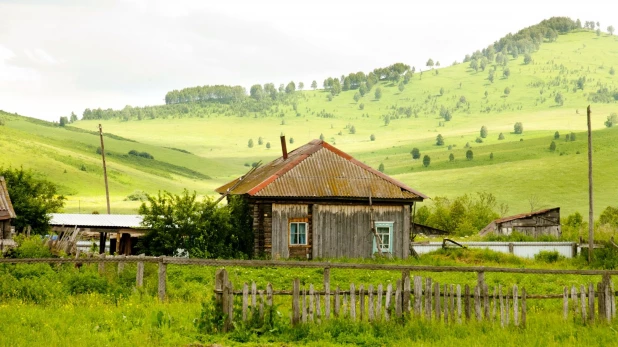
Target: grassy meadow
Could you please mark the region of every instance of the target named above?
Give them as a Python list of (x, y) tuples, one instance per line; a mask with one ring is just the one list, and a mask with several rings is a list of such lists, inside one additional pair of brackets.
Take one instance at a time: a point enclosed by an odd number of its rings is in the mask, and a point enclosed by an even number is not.
[[(491, 192), (514, 213), (529, 211), (532, 200), (536, 208), (560, 206), (564, 216), (579, 210), (583, 215), (587, 210), (586, 106), (591, 103), (594, 144), (595, 215), (614, 203), (613, 189), (618, 167), (612, 164), (618, 150), (618, 132), (613, 128), (605, 129), (604, 122), (612, 112), (618, 112), (617, 103), (592, 103), (587, 99), (603, 85), (614, 91), (618, 86), (617, 77), (608, 72), (618, 65), (618, 37), (605, 34), (599, 36), (588, 30), (559, 36), (557, 42), (545, 43), (534, 53), (530, 64), (525, 64), (523, 54), (516, 58), (509, 56), (509, 78), (503, 76), (504, 67), (491, 64), (484, 70), (476, 72), (466, 63), (415, 73), (402, 92), (391, 82), (381, 82), (356, 103), (353, 97), (357, 90), (344, 91), (328, 102), (327, 92), (319, 90), (296, 91), (293, 103), (281, 103), (269, 112), (251, 113), (243, 117), (214, 114), (203, 115), (183, 114), (164, 119), (81, 121), (71, 124), (72, 129), (64, 129), (6, 114), (0, 145), (13, 155), (0, 159), (0, 164), (37, 169), (62, 186), (69, 198), (65, 211), (104, 210), (104, 189), (99, 156), (95, 153), (99, 143), (98, 136), (75, 130), (97, 131), (100, 122), (106, 132), (134, 142), (105, 137), (106, 147), (113, 212), (134, 212), (140, 202), (123, 200), (136, 189), (151, 193), (161, 190), (178, 192), (185, 188), (196, 191), (201, 195), (214, 195), (214, 188), (246, 172), (250, 164), (259, 160), (267, 162), (280, 156), (279, 135), (286, 134), (289, 151), (319, 136), (376, 169), (383, 163), (386, 173), (429, 196), (454, 196), (481, 191)], [(413, 160), (409, 152), (415, 147), (431, 158), (430, 166), (424, 167), (421, 160)], [(133, 149), (154, 155), (155, 161), (121, 156)], [(488, 136), (480, 143), (475, 142), (483, 125), (488, 128)], [(453, 118), (445, 122), (440, 116), (441, 107), (449, 109)], [(560, 135), (555, 152), (548, 150), (557, 130)], [(523, 134), (514, 134), (515, 122), (523, 123)], [(445, 145), (436, 146), (437, 134), (444, 136)], [(586, 77), (583, 89), (577, 89), (577, 79)], [(377, 101), (373, 92), (379, 87), (384, 95)], [(465, 160), (468, 148), (474, 152), (474, 160)], [(564, 97), (562, 106), (554, 100), (558, 92)], [(495, 68), (494, 82), (488, 80), (489, 70)], [(569, 133), (576, 133), (575, 141), (565, 140)], [(248, 148), (248, 140), (252, 138), (256, 146)], [(411, 115), (404, 114), (406, 107), (411, 109)], [(260, 136), (264, 144), (257, 145)], [(451, 152), (455, 159), (449, 162)]]

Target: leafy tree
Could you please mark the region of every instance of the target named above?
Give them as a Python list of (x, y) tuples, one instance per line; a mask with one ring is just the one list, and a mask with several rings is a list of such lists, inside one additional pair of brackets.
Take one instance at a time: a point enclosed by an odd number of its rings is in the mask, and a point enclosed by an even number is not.
[(384, 125), (387, 126), (390, 124), (390, 116), (386, 115), (383, 117)]
[(78, 119), (77, 115), (73, 112), (71, 112), (70, 121), (70, 123), (72, 123), (78, 120)]
[(471, 160), (473, 160), (473, 151), (470, 149), (469, 148), (466, 152), (466, 159), (470, 161)]
[(319, 139), (323, 141), (324, 139), (325, 138), (323, 134), (321, 133), (319, 137)]
[(555, 141), (552, 141), (549, 147), (549, 149), (552, 153), (553, 152), (556, 150), (556, 145)]
[(380, 87), (376, 88), (374, 95), (376, 100), (380, 100), (382, 96), (382, 91)]
[(560, 137), (559, 131), (556, 131), (554, 135), (554, 139), (559, 139)]
[(455, 158), (453, 153), (450, 153), (449, 156), (449, 160), (450, 162), (454, 161)]
[(601, 214), (599, 217), (599, 223), (602, 224), (608, 224), (614, 228), (618, 228), (618, 208), (612, 207), (613, 206), (608, 206)]
[(526, 53), (524, 56), (524, 64), (528, 65), (529, 64), (532, 62), (532, 58), (530, 54)]
[(295, 143), (294, 142), (294, 138), (292, 137), (290, 137), (289, 142), (291, 144)]
[(370, 141), (375, 141), (376, 138), (374, 134), (371, 134), (370, 137)]
[(441, 134), (438, 134), (436, 138), (436, 145), (440, 146), (444, 145), (444, 139)]
[(488, 93), (487, 89), (484, 93), (485, 98), (487, 98), (489, 93)]
[(510, 75), (510, 70), (507, 66), (507, 68), (504, 68), (503, 72), (503, 76), (508, 79), (508, 78)]
[(557, 93), (555, 97), (555, 101), (558, 105), (562, 106), (564, 103), (564, 99), (561, 93)]
[(509, 87), (507, 87), (504, 89), (504, 93), (506, 97), (507, 96), (509, 95), (511, 91)]
[(609, 71), (609, 74), (613, 76), (614, 74), (615, 76), (615, 71), (614, 67), (611, 67)]
[(338, 79), (333, 79), (333, 81), (331, 89), (331, 94), (334, 96), (340, 94), (340, 93), (342, 89), (341, 84)]
[(359, 109), (362, 110), (363, 110), (365, 105), (363, 104), (365, 103), (361, 103), (360, 105), (359, 103)]
[(361, 97), (360, 93), (356, 92), (354, 95), (354, 99), (356, 103), (357, 102), (361, 99)]
[(488, 61), (486, 57), (483, 57), (480, 61), (479, 66), (482, 71), (485, 71), (486, 66), (487, 68), (488, 62)]
[(486, 126), (482, 126), (480, 130), (480, 137), (482, 138), (486, 138), (488, 134), (488, 131)]
[(489, 158), (491, 160), (495, 159), (494, 158), (493, 152), (491, 152)]
[(479, 65), (477, 59), (472, 59), (470, 62), (470, 68), (471, 68), (476, 71), (478, 71), (479, 67)]
[(444, 89), (445, 88), (441, 87), (439, 92), (440, 96), (443, 96), (444, 94)]
[(262, 99), (264, 95), (264, 91), (261, 85), (259, 84), (254, 84), (250, 89), (250, 97), (258, 101)]
[(477, 137), (475, 140), (476, 143), (483, 143), (483, 141), (481, 137)]
[(498, 139), (499, 140), (504, 140), (505, 137), (504, 137), (503, 133), (500, 133)]
[(350, 128), (349, 126), (349, 132), (350, 134), (354, 134), (356, 133), (356, 129), (354, 125), (353, 124)]
[(596, 33), (597, 36), (601, 36), (601, 32), (599, 28), (598, 30), (597, 28)]
[(258, 145), (262, 145), (263, 144), (263, 140), (261, 136), (259, 137), (258, 138)]
[(426, 64), (426, 66), (432, 68), (434, 66), (434, 62), (431, 58), (429, 59), (428, 60)]
[(314, 81), (312, 82), (311, 87), (313, 90), (317, 89), (317, 84), (316, 80), (312, 80)]
[(47, 233), (49, 228), (50, 213), (60, 212), (64, 205), (65, 197), (59, 194), (57, 185), (45, 179), (38, 178), (36, 173), (30, 170), (10, 168), (0, 168), (0, 176), (4, 176), (7, 184), (7, 189), (17, 218), (13, 221), (16, 231), (21, 231), (29, 225), (30, 225), (34, 233), (39, 234)]
[(299, 90), (303, 90), (304, 88), (304, 84), (303, 82), (299, 82), (298, 84), (298, 88)]
[(155, 196), (148, 196), (148, 201), (143, 203), (139, 208), (139, 212), (143, 217), (143, 223), (149, 230), (144, 237), (140, 239), (139, 247), (147, 254), (157, 256), (166, 255), (170, 256), (175, 255), (178, 249), (186, 249), (191, 257), (200, 258), (226, 258), (251, 256), (253, 251), (253, 235), (249, 207), (245, 200), (238, 196), (231, 196), (228, 205), (219, 208), (209, 197), (198, 201), (196, 192), (190, 193), (186, 189), (179, 196), (168, 192), (159, 193)]
[(267, 142), (266, 144), (266, 148), (269, 149), (271, 148), (271, 146), (270, 142)]
[(361, 96), (361, 97), (365, 95), (367, 92), (367, 88), (366, 84), (361, 84), (359, 88), (359, 92)]
[(576, 139), (576, 137), (575, 133), (571, 132), (570, 135), (570, 141), (575, 141)]
[(248, 146), (249, 148), (253, 148), (254, 144), (254, 143), (253, 139), (249, 139), (248, 142)]
[(378, 168), (378, 171), (383, 173), (385, 169), (383, 162), (382, 164), (381, 162)]
[(514, 133), (517, 134), (522, 134), (523, 132), (523, 124), (520, 122), (516, 122), (514, 125)]
[(579, 77), (576, 83), (578, 89), (579, 89), (583, 90), (585, 85), (586, 80), (585, 76), (581, 76), (583, 77)]
[(413, 148), (411, 152), (412, 158), (415, 159), (419, 159), (421, 155), (420, 150), (417, 148)]
[(333, 97), (333, 95), (329, 93), (328, 95), (327, 93), (327, 99), (328, 101), (332, 101)]
[(428, 167), (430, 164), (430, 160), (431, 162), (430, 156), (426, 155), (423, 158), (423, 165), (424, 167)]
[(490, 82), (491, 83), (495, 82), (494, 81), (494, 70), (490, 70), (489, 72), (488, 79)]
[(613, 26), (611, 25), (607, 27), (607, 30), (610, 35), (614, 35), (613, 34), (615, 30)]
[(405, 88), (403, 81), (401, 82), (400, 82), (398, 86), (398, 90), (402, 93)]
[(614, 126), (614, 125), (618, 124), (618, 115), (617, 113), (613, 113), (609, 116), (607, 116), (607, 119), (604, 124), (605, 124), (605, 126), (609, 128)]
[(285, 89), (285, 91), (287, 94), (291, 94), (295, 92), (296, 90), (296, 86), (294, 82), (292, 81), (290, 82), (289, 82)]
[(62, 128), (63, 127), (67, 124), (69, 123), (68, 118), (65, 116), (61, 116), (59, 120), (59, 124)]

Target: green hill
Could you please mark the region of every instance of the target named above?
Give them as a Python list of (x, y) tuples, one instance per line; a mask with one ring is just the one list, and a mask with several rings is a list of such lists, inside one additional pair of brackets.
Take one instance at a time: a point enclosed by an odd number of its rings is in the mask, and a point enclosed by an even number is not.
[[(373, 70), (382, 77), (365, 95), (355, 100), (362, 83), (343, 82), (339, 93), (321, 89), (278, 93), (261, 87), (263, 96), (255, 98), (236, 94), (237, 89), (190, 88), (168, 94), (169, 105), (118, 110), (87, 110), (84, 119), (65, 128), (6, 114), (0, 145), (11, 155), (1, 158), (2, 165), (20, 165), (37, 169), (62, 186), (72, 196), (66, 210), (77, 210), (81, 200), (81, 208), (104, 210), (104, 193), (100, 163), (98, 135), (76, 130), (96, 131), (99, 123), (116, 138), (106, 138), (110, 176), (113, 209), (124, 211), (136, 208), (137, 203), (121, 201), (135, 190), (154, 192), (160, 189), (176, 191), (186, 188), (207, 195), (218, 185), (245, 172), (250, 164), (259, 160), (268, 161), (280, 156), (279, 135), (286, 134), (289, 150), (320, 136), (373, 167), (384, 166), (385, 172), (430, 196), (453, 196), (480, 191), (490, 191), (514, 213), (528, 211), (531, 200), (536, 207), (561, 206), (564, 214), (587, 211), (586, 106), (590, 103), (593, 114), (596, 215), (607, 205), (616, 205), (613, 194), (618, 168), (613, 162), (618, 150), (618, 129), (605, 127), (606, 118), (618, 110), (618, 85), (614, 67), (618, 67), (618, 37), (586, 30), (576, 30), (554, 37), (548, 33), (532, 41), (499, 41), (491, 47), (504, 46), (500, 54), (488, 52), (489, 48), (471, 55), (463, 63), (412, 73), (390, 76), (389, 69)], [(409, 154), (414, 146), (432, 159), (428, 168)], [(152, 154), (153, 160), (127, 155), (130, 150)], [(477, 144), (482, 125), (487, 128), (487, 137)], [(522, 122), (523, 134), (514, 134), (515, 122)], [(444, 138), (444, 145), (435, 145), (438, 133)], [(473, 151), (473, 160), (465, 160), (468, 149)], [(555, 152), (549, 149), (552, 140), (557, 144)], [(251, 138), (255, 146), (247, 146)], [(493, 69), (493, 81), (488, 77)], [(378, 87), (382, 95), (376, 98)]]

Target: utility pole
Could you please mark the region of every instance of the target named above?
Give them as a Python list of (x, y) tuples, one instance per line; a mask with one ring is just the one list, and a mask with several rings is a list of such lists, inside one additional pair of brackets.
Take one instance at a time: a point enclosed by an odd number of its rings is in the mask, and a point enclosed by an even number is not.
[[(109, 196), (108, 181), (106, 169), (105, 155), (104, 144), (102, 129), (102, 125), (99, 123), (99, 130), (101, 146), (101, 151), (103, 168), (105, 187), (106, 192), (107, 214), (111, 214), (110, 209), (110, 201)], [(99, 253), (102, 254), (105, 252), (105, 245), (107, 237), (107, 233), (100, 232), (100, 238)]]
[(592, 259), (594, 240), (594, 226), (593, 203), (593, 188), (592, 165), (592, 147), (591, 124), (591, 109), (589, 104), (587, 110), (587, 117), (588, 139), (588, 169), (589, 191), (589, 239), (588, 262), (591, 263)]

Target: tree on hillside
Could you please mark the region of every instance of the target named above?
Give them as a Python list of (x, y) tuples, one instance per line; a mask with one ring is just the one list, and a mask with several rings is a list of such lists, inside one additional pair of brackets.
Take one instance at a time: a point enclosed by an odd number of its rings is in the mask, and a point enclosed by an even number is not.
[(268, 149), (272, 148), (271, 147), (271, 146), (270, 142), (267, 142), (265, 147)]
[(482, 138), (486, 138), (488, 134), (488, 131), (486, 126), (482, 126), (480, 130), (480, 137)]
[(615, 113), (611, 113), (610, 116), (607, 116), (607, 120), (604, 122), (605, 126), (609, 128), (614, 126), (618, 124), (618, 114), (614, 112)]
[(522, 134), (523, 132), (523, 124), (520, 122), (516, 122), (514, 126), (514, 133), (517, 134)]
[(375, 93), (374, 95), (376, 100), (380, 100), (382, 96), (382, 91), (380, 87), (378, 87), (377, 89), (376, 87)]
[(70, 123), (72, 123), (78, 120), (78, 119), (77, 115), (73, 112), (71, 112), (70, 121)]
[(504, 78), (506, 78), (507, 78), (507, 80), (510, 75), (510, 70), (507, 66), (505, 69), (504, 67), (503, 74)]
[(564, 99), (561, 93), (557, 93), (555, 97), (555, 101), (558, 105), (562, 106), (564, 103)]
[(610, 76), (611, 75), (615, 75), (615, 70), (613, 66), (612, 66), (609, 71)]
[(294, 82), (292, 81), (290, 82), (289, 82), (285, 89), (285, 92), (288, 94), (294, 93), (296, 90), (296, 86)]
[(436, 145), (440, 146), (444, 145), (444, 139), (441, 134), (438, 134), (436, 138)]
[(530, 54), (526, 53), (524, 57), (524, 64), (528, 65), (529, 64), (532, 62), (532, 58)]
[(57, 185), (45, 179), (37, 178), (37, 176), (33, 171), (21, 169), (10, 168), (0, 168), (0, 176), (4, 176), (6, 182), (9, 195), (17, 218), (12, 222), (17, 232), (21, 232), (29, 225), (35, 234), (46, 234), (49, 230), (49, 222), (50, 218), (49, 214), (59, 212), (64, 205), (65, 197), (59, 194)]
[(401, 82), (400, 82), (398, 86), (398, 90), (402, 93), (405, 88), (403, 81)]
[(258, 145), (262, 145), (263, 144), (263, 140), (261, 136), (259, 137), (258, 138)]
[(263, 97), (264, 92), (262, 86), (259, 84), (254, 84), (250, 89), (250, 97), (258, 101), (262, 99)]
[(411, 154), (413, 159), (419, 159), (421, 155), (420, 150), (416, 147), (412, 149)]
[(375, 141), (376, 138), (374, 134), (371, 134), (370, 137), (370, 141)]
[(319, 139), (323, 141), (325, 138), (322, 132), (319, 137)]
[(429, 59), (428, 60), (426, 64), (426, 66), (432, 68), (434, 66), (434, 62), (431, 58)]
[(431, 162), (430, 156), (426, 155), (423, 158), (423, 165), (424, 167), (428, 167), (430, 164), (430, 160)]
[(382, 164), (381, 162), (378, 168), (378, 171), (383, 173), (385, 169), (383, 162)]
[(316, 80), (312, 80), (314, 81), (312, 82), (311, 87), (313, 90), (317, 89), (317, 84)]
[(445, 88), (441, 87), (439, 92), (440, 96), (443, 96), (444, 94), (444, 89)]
[(354, 97), (353, 97), (355, 102), (358, 102), (361, 98), (361, 97), (360, 93), (356, 92), (354, 95)]
[(560, 135), (558, 131), (556, 131), (554, 135), (554, 139), (559, 139), (560, 137)]
[(498, 139), (499, 140), (504, 140), (505, 137), (504, 137), (503, 133), (500, 133)]
[(351, 125), (349, 128), (349, 132), (350, 134), (354, 134), (356, 133), (356, 129), (354, 125)]
[(556, 145), (555, 141), (552, 141), (549, 147), (549, 149), (552, 153), (553, 152), (556, 150)]
[(487, 68), (488, 62), (488, 61), (486, 57), (482, 57), (484, 58), (481, 58), (479, 66), (482, 71), (485, 71), (486, 66)]
[(493, 69), (489, 71), (488, 79), (490, 82), (491, 83), (495, 82), (494, 81), (494, 71)]
[(469, 148), (466, 152), (466, 159), (470, 161), (471, 160), (473, 160), (473, 151), (470, 149)]
[(63, 127), (69, 123), (68, 118), (65, 116), (61, 116), (59, 120), (59, 124), (62, 128)]
[(506, 96), (508, 96), (510, 94), (511, 90), (509, 87), (506, 87), (504, 90), (505, 97)]
[(599, 28), (598, 30), (597, 28), (596, 33), (597, 36), (601, 36), (601, 32)]
[(248, 148), (253, 148), (254, 144), (254, 143), (253, 139), (249, 139), (248, 142)]
[(614, 35), (613, 34), (615, 30), (613, 26), (611, 25), (607, 27), (607, 30), (610, 35)]
[(476, 71), (478, 71), (479, 65), (477, 59), (473, 58), (470, 62), (470, 68), (471, 68)]
[(449, 156), (449, 160), (450, 162), (454, 161), (455, 158), (453, 153), (450, 153)]
[(292, 137), (290, 137), (289, 142), (290, 144), (294, 144), (294, 138)]
[(331, 94), (334, 96), (340, 94), (342, 89), (341, 84), (338, 79), (333, 79), (333, 81), (331, 89)]
[(303, 90), (304, 88), (304, 84), (303, 82), (299, 82), (298, 84), (298, 88), (299, 90)]
[(361, 84), (359, 88), (359, 92), (361, 96), (361, 97), (365, 95), (367, 92), (367, 88), (365, 83)]
[(495, 159), (494, 158), (493, 152), (491, 152), (489, 158), (491, 160)]

